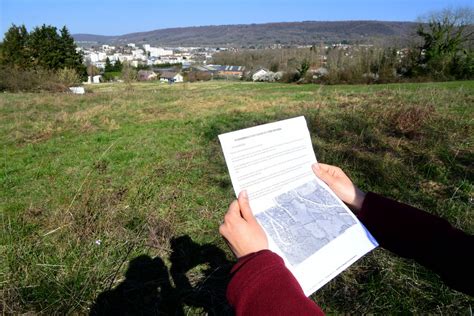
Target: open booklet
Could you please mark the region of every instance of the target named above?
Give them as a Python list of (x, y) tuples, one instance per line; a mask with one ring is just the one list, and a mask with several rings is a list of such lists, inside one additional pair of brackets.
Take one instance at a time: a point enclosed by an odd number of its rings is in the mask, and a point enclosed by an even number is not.
[(353, 263), (378, 245), (376, 241), (341, 200), (330, 190), (328, 186), (314, 175), (311, 166), (316, 160), (305, 118), (303, 116), (219, 135), (219, 137), (236, 196), (243, 190), (247, 190), (250, 205), (256, 218), (266, 232), (269, 242), (269, 248), (283, 258), (287, 267), (293, 274), (301, 286), (305, 294), (309, 296)]

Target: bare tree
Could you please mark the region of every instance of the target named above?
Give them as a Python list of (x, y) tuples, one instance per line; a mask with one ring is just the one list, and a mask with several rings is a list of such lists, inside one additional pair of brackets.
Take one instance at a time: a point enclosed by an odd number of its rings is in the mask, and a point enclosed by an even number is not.
[(417, 33), (424, 41), (420, 47), (419, 63), (423, 66), (426, 71), (436, 75), (446, 74), (455, 75), (460, 71), (464, 73), (463, 77), (469, 77), (473, 74), (465, 73), (465, 71), (471, 72), (472, 65), (472, 52), (474, 28), (474, 10), (470, 7), (463, 7), (454, 9), (450, 8), (435, 12), (432, 12), (425, 16), (420, 18), (420, 22)]
[(137, 76), (137, 71), (128, 63), (130, 62), (125, 61), (122, 66), (122, 78), (124, 81), (126, 85), (128, 90), (132, 90), (133, 89), (132, 84), (132, 82), (136, 80)]
[(451, 52), (461, 48), (472, 47), (474, 31), (474, 11), (472, 7), (462, 7), (454, 9), (449, 8), (438, 11), (432, 12), (420, 18), (419, 21), (425, 23), (420, 23), (417, 33), (424, 39), (423, 49), (430, 49), (435, 48), (441, 50), (441, 53), (446, 52)]

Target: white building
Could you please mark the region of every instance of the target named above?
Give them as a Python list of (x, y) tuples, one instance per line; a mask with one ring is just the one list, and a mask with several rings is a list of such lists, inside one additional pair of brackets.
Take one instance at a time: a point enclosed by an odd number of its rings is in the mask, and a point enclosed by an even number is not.
[(102, 80), (102, 75), (98, 75), (94, 76), (88, 76), (88, 80), (87, 83), (90, 84), (92, 83), (97, 84), (101, 82)]
[(174, 83), (183, 82), (183, 77), (180, 73), (170, 72), (163, 72), (162, 74), (161, 72), (160, 80), (161, 82)]
[(157, 47), (153, 47), (148, 44), (146, 44), (142, 46), (146, 52), (149, 53), (150, 57), (157, 57), (169, 55), (173, 55), (173, 50), (167, 50), (163, 48)]
[(92, 63), (98, 62), (101, 61), (106, 61), (104, 60), (108, 57), (107, 56), (105, 53), (101, 52), (93, 52), (89, 54), (88, 57)]
[(102, 61), (98, 61), (100, 62), (95, 62), (93, 63), (95, 67), (96, 66), (97, 68), (104, 69), (105, 69), (105, 65), (106, 63)]
[(116, 54), (114, 55), (117, 55), (117, 59), (121, 61), (122, 62), (127, 61), (131, 61), (135, 58), (131, 55)]
[(135, 49), (137, 50), (133, 50), (132, 53), (133, 59), (138, 60), (145, 61), (147, 60), (147, 56), (146, 56), (144, 51), (141, 49)]
[(115, 62), (115, 61), (119, 60), (119, 55), (121, 54), (115, 54), (111, 55), (107, 55), (107, 59), (108, 57), (111, 62)]

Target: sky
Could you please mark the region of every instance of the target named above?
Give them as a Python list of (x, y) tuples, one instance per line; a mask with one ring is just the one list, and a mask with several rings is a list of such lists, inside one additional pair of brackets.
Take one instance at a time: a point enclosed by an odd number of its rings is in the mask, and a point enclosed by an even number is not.
[(472, 6), (472, 0), (322, 0), (198, 0), (42, 0), (0, 0), (0, 33), (1, 39), (8, 28), (13, 24), (19, 25), (24, 24), (30, 31), (33, 27), (45, 24), (60, 27), (66, 25), (72, 34), (83, 33), (102, 35), (120, 35), (128, 33), (175, 27), (210, 25), (305, 21), (366, 20), (414, 21), (421, 15), (447, 7)]

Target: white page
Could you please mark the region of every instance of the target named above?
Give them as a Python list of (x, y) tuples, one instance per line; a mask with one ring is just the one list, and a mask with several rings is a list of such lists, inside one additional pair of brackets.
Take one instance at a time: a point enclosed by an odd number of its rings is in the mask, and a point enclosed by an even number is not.
[(219, 137), (236, 196), (243, 190), (248, 190), (249, 202), (254, 214), (266, 233), (269, 241), (269, 248), (283, 258), (287, 267), (299, 282), (305, 294), (309, 296), (369, 251), (375, 248), (378, 244), (343, 202), (320, 180), (314, 175), (311, 166), (316, 160), (305, 118), (303, 116), (219, 135)]

